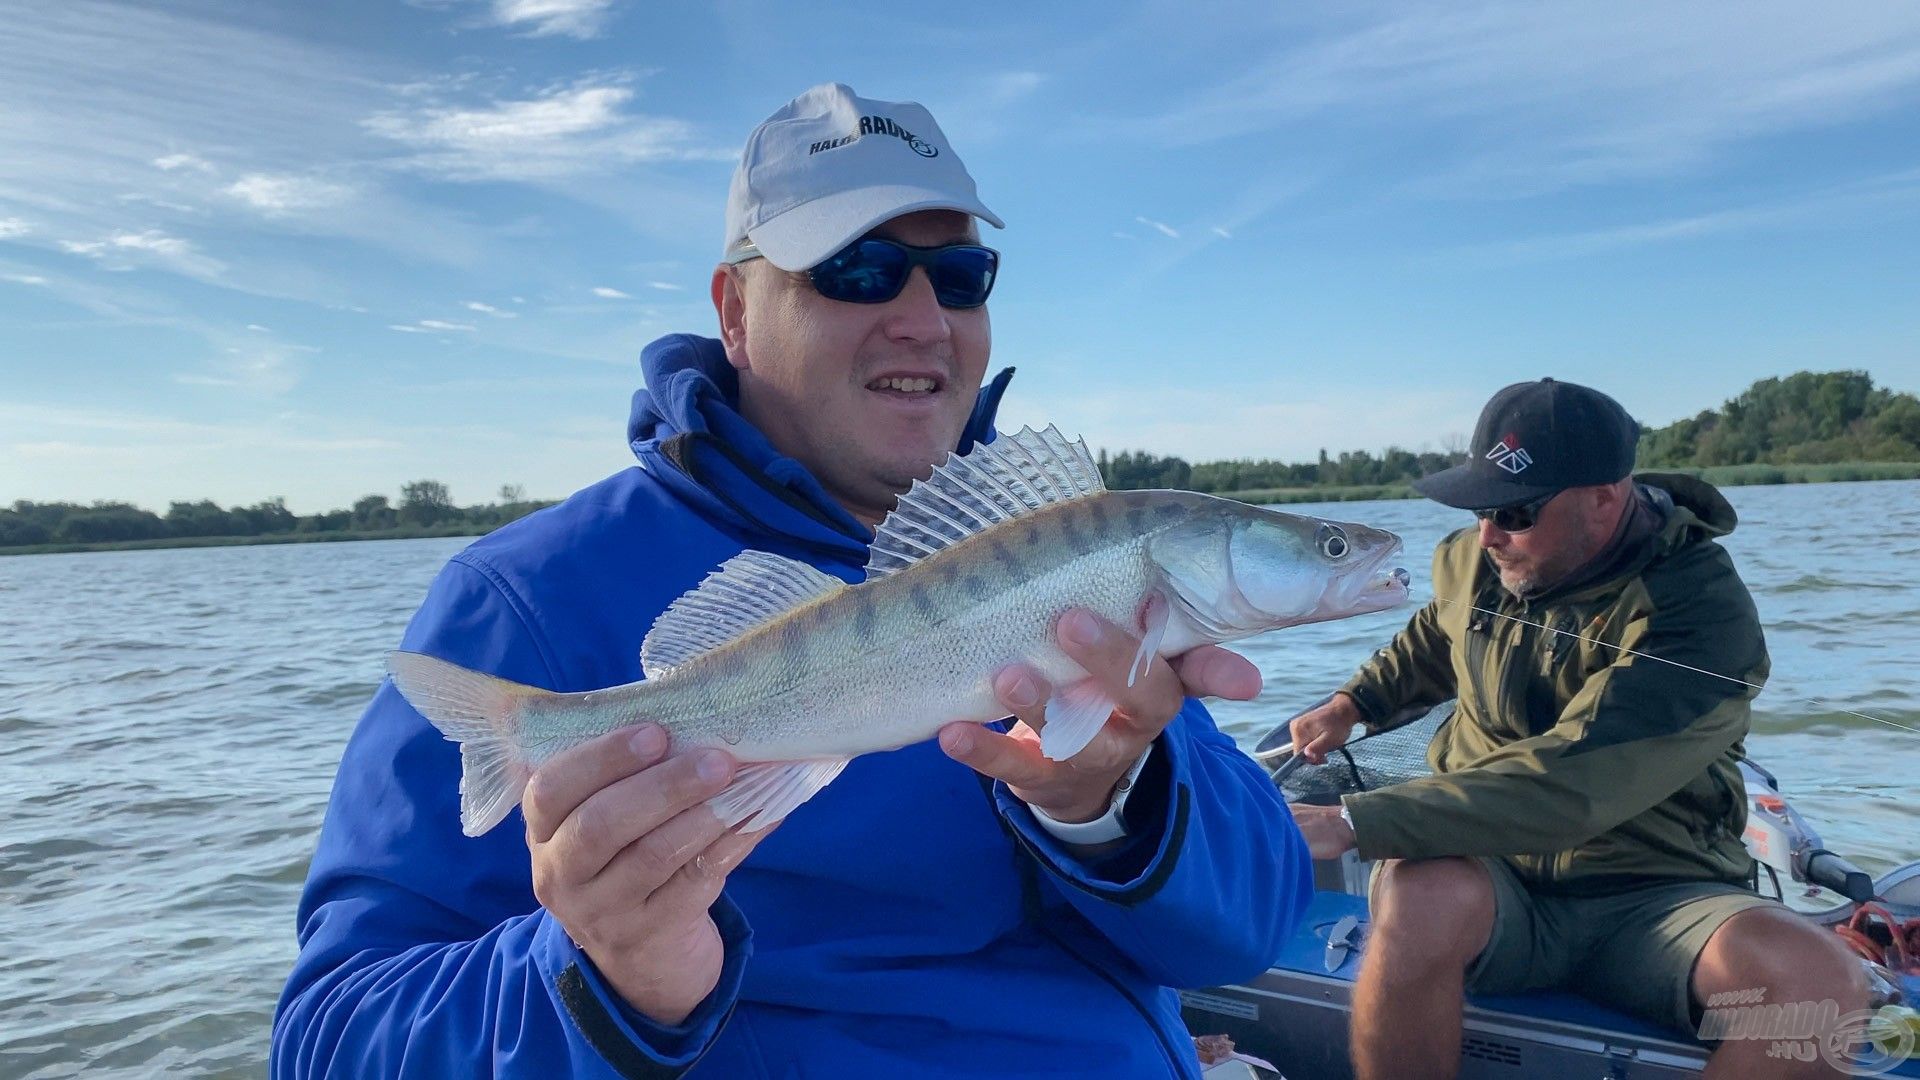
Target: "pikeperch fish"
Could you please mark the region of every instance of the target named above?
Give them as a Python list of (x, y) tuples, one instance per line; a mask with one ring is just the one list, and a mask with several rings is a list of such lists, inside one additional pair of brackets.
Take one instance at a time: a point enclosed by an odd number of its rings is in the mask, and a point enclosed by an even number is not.
[(1007, 715), (992, 693), (991, 676), (1009, 663), (1028, 662), (1056, 688), (1040, 735), (1043, 755), (1061, 761), (1081, 750), (1106, 723), (1116, 704), (1055, 642), (1055, 623), (1066, 609), (1083, 606), (1144, 635), (1130, 678), (1142, 676), (1152, 659), (1277, 628), (1381, 610), (1405, 602), (1407, 571), (1388, 566), (1402, 545), (1390, 532), (1262, 509), (1183, 490), (1107, 491), (1085, 446), (1051, 428), (1008, 435), (950, 459), (912, 487), (876, 532), (863, 583), (852, 585), (800, 561), (752, 550), (730, 559), (658, 618), (641, 646), (643, 681), (590, 692), (556, 693), (502, 680), (418, 653), (392, 653), (388, 667), (403, 696), (462, 750), (462, 826), (468, 836), (487, 832), (518, 804), (531, 771), (558, 753), (621, 727), (652, 721), (667, 729), (673, 753), (721, 747), (742, 763), (733, 784), (710, 803), (720, 818), (755, 830), (778, 821), (834, 779), (852, 757), (926, 740), (951, 721), (993, 722)]

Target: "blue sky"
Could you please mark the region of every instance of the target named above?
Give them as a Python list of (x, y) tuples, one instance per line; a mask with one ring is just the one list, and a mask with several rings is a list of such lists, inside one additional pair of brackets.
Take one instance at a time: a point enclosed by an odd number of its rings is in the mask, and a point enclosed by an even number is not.
[(1644, 422), (1661, 423), (1717, 404), (1757, 378), (1802, 369), (1864, 368), (1885, 386), (1920, 388), (1920, 5), (1428, 4), (644, 4), (627, 0), (173, 0), (167, 3), (0, 3), (0, 499), (254, 502), (276, 494), (308, 513), (426, 476), (446, 481), (459, 502), (488, 501), (505, 482), (554, 498), (620, 467), (639, 349), (655, 335), (714, 326), (706, 294), (733, 157), (750, 126), (808, 85), (837, 78), (870, 97), (918, 99), (934, 112), (1009, 229), (989, 234), (1007, 260), (993, 306), (996, 364), (1021, 368), (1002, 420), (1056, 424), (1098, 446), (1144, 448), (1199, 460), (1458, 442), (1491, 391), (1545, 373), (1609, 388)]

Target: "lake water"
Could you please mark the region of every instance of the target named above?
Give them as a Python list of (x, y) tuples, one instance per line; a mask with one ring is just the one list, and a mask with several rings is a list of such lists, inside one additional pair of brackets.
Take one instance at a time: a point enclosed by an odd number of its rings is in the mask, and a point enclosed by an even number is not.
[[(0, 1077), (259, 1076), (263, 1070), (273, 1004), (294, 954), (295, 902), (341, 749), (390, 649), (434, 573), (465, 541), (442, 539), (33, 556), (0, 559), (0, 877)], [(1774, 657), (1774, 679), (1758, 702), (1750, 752), (1770, 767), (1829, 844), (1875, 873), (1920, 856), (1920, 736), (1842, 713), (1853, 709), (1920, 729), (1920, 481), (1730, 489), (1744, 522), (1728, 543), (1759, 602)], [(1406, 611), (1275, 633), (1245, 646), (1268, 677), (1259, 702), (1219, 706), (1221, 722), (1248, 746), (1288, 713), (1334, 686), (1405, 621)], [(1405, 501), (1286, 508), (1386, 527), (1405, 536), (1419, 598), (1432, 545), (1465, 516), (1425, 502)]]

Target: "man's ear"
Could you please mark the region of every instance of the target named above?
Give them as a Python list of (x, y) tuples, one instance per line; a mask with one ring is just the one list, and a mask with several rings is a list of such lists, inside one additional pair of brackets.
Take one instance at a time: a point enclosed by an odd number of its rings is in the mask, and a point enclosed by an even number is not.
[(746, 348), (746, 307), (744, 295), (745, 274), (738, 265), (721, 264), (715, 268), (710, 285), (711, 297), (719, 319), (720, 337), (729, 363), (737, 370), (747, 370), (749, 366)]

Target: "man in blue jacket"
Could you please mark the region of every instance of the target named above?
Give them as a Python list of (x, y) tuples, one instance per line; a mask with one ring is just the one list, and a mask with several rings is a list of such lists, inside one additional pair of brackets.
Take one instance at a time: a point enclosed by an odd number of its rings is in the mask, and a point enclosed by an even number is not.
[[(1235, 653), (1202, 648), (1127, 685), (1134, 631), (1077, 611), (1061, 619), (1062, 643), (1120, 702), (1105, 731), (1067, 763), (1041, 758), (1031, 735), (1050, 691), (1034, 670), (1001, 671), (995, 689), (1022, 727), (951, 726), (934, 741), (861, 758), (774, 831), (731, 834), (704, 805), (736, 767), (725, 753), (672, 756), (658, 727), (622, 730), (543, 764), (510, 822), (474, 839), (459, 831), (459, 751), (383, 683), (346, 749), (299, 912), (301, 952), (276, 1013), (272, 1066), (276, 1077), (493, 1075), (651, 1078), (1197, 1076), (1199, 1069), (1171, 987), (1232, 982), (1265, 967), (1310, 896), (1306, 850), (1271, 783), (1213, 724), (1193, 695), (1252, 696), (1259, 675)], [(729, 196), (726, 255), (711, 280), (721, 339), (669, 336), (646, 348), (628, 436), (639, 464), (473, 544), (447, 564), (403, 638), (402, 647), (553, 691), (582, 691), (640, 679), (639, 646), (655, 617), (723, 561), (749, 547), (803, 560), (849, 581), (860, 580), (872, 531), (902, 491), (948, 453), (985, 441), (1010, 369), (982, 388), (990, 348), (986, 306), (999, 256), (979, 243), (975, 218), (1000, 226), (931, 116), (916, 104), (866, 100), (833, 83), (799, 96), (750, 135)]]

